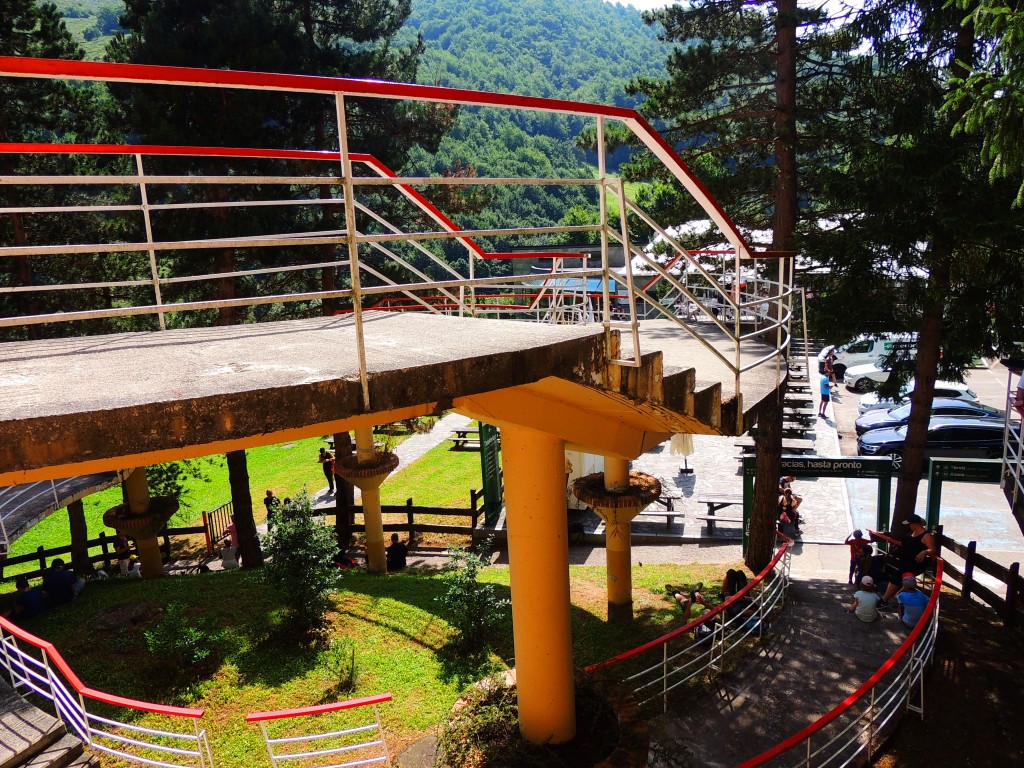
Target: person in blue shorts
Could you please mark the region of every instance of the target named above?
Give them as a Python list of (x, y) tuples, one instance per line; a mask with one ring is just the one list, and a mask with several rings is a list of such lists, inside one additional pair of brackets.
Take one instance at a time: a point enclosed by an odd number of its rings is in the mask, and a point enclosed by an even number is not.
[(896, 597), (899, 607), (899, 617), (903, 624), (912, 629), (918, 623), (928, 604), (928, 596), (919, 590), (916, 577), (910, 572), (902, 574), (902, 590)]
[(829, 378), (827, 374), (822, 374), (820, 381), (820, 393), (819, 418), (826, 418), (827, 407), (831, 399), (831, 390)]

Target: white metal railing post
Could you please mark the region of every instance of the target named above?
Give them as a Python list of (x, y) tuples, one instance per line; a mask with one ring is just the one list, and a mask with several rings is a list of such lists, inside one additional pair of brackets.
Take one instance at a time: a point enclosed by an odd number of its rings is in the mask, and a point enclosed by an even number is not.
[[(7, 639), (4, 635), (4, 631), (0, 629), (0, 644), (3, 648), (4, 663), (11, 681), (11, 686), (13, 690), (16, 690), (16, 679), (14, 673), (13, 661), (12, 660), (9, 652)], [(12, 641), (16, 643), (17, 639), (12, 635), (11, 637)]]
[(200, 728), (199, 720), (195, 718), (194, 722), (196, 737), (197, 750), (199, 754), (201, 768), (213, 768), (213, 760), (212, 753), (207, 736), (205, 728)]
[(384, 751), (385, 765), (390, 767), (391, 763), (390, 758), (390, 753), (388, 748), (387, 741), (384, 735), (379, 715), (379, 706), (375, 703), (373, 707), (375, 722), (377, 726), (377, 732), (383, 746)]
[[(137, 153), (135, 157), (137, 170), (139, 177), (140, 200), (146, 234), (147, 243), (151, 246), (154, 242), (147, 186), (144, 180), (145, 175), (142, 155)], [(152, 282), (160, 330), (166, 330), (164, 311), (159, 309), (162, 305), (162, 299), (159, 275), (155, 249), (149, 248), (148, 253)]]
[[(475, 317), (477, 314), (476, 298), (475, 287), (475, 252), (468, 246), (466, 246), (467, 253), (468, 277), (471, 282), (469, 289), (470, 310), (469, 315)], [(461, 287), (460, 301), (463, 305), (460, 309), (461, 313), (465, 315), (465, 287)]]
[[(603, 117), (597, 117), (597, 142), (599, 209), (599, 216), (601, 224), (600, 243), (601, 252), (602, 294), (603, 307), (602, 320), (605, 329), (606, 349), (607, 358), (611, 358), (611, 331), (610, 324), (611, 318), (610, 295), (610, 263), (608, 251), (609, 243), (607, 212), (607, 176), (605, 146), (605, 126)], [(587, 283), (584, 279), (584, 289)]]
[(260, 727), (272, 766), (276, 768), (277, 762), (269, 735), (267, 730), (266, 721), (260, 721)]
[(668, 687), (668, 682), (667, 678), (668, 670), (668, 642), (662, 644), (663, 655), (662, 666), (662, 683), (663, 709), (663, 713), (667, 713), (668, 703), (667, 705)]
[(809, 736), (806, 741), (806, 751), (805, 764), (807, 768), (810, 768), (812, 764), (811, 760), (812, 756), (812, 750), (811, 739)]
[(370, 402), (365, 344), (363, 333), (362, 302), (359, 256), (356, 223), (356, 211), (353, 179), (346, 120), (344, 94), (339, 92), (335, 94), (339, 141), (340, 157), (342, 169), (346, 226), (345, 238), (348, 248), (354, 324), (355, 324), (357, 353), (364, 408), (369, 411)]
[[(639, 367), (640, 363), (640, 351), (635, 292), (632, 267), (632, 255), (628, 229), (627, 204), (624, 181), (619, 177), (617, 187), (619, 203), (621, 238), (624, 256), (625, 286), (626, 295), (629, 302), (629, 320), (633, 351), (633, 365)], [(621, 348), (619, 353), (620, 363), (624, 362)]]
[(877, 684), (871, 688), (871, 693), (869, 702), (868, 725), (868, 742), (867, 746), (868, 762), (870, 765), (873, 753), (873, 746), (875, 735), (875, 699)]

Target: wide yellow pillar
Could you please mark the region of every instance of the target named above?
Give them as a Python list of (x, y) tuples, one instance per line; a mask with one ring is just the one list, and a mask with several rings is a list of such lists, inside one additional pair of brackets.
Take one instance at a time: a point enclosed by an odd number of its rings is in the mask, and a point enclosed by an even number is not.
[[(162, 558), (154, 523), (134, 531), (140, 566), (140, 573), (143, 578), (153, 578), (163, 574)], [(126, 477), (123, 482), (130, 514), (139, 517), (146, 515), (150, 512), (151, 502), (146, 467), (139, 467)]]
[(502, 426), (502, 443), (516, 669), (520, 730), (527, 741), (560, 743), (573, 739), (576, 729), (570, 610), (569, 565), (564, 466), (564, 442), (551, 435), (520, 427)]
[[(632, 620), (631, 542), (631, 519), (635, 514), (632, 509), (627, 512), (623, 510), (619, 515), (611, 514), (606, 517), (606, 561), (609, 616), (621, 619)], [(630, 486), (629, 461), (611, 457), (604, 457), (605, 486), (608, 491), (622, 491)]]

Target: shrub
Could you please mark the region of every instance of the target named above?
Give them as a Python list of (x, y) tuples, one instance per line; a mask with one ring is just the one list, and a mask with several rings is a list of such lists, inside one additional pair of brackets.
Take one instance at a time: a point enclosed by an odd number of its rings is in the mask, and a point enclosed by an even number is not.
[(346, 693), (354, 690), (358, 675), (356, 660), (356, 645), (352, 640), (345, 638), (331, 640), (327, 648), (320, 653), (319, 662), (330, 675), (334, 682), (333, 690), (340, 693)]
[(209, 615), (190, 619), (185, 614), (183, 605), (170, 603), (159, 621), (150, 629), (143, 632), (149, 652), (159, 659), (161, 664), (169, 669), (190, 671), (194, 673), (211, 666), (219, 661), (225, 633)]
[(312, 502), (308, 494), (303, 493), (283, 508), (281, 516), (270, 528), (262, 543), (264, 553), (269, 557), (262, 571), (263, 578), (285, 595), (289, 615), (300, 630), (312, 630), (322, 627), (331, 604), (330, 594), (338, 586), (340, 574), (332, 559), (338, 548), (332, 530), (315, 522)]
[(498, 597), (495, 585), (479, 583), (478, 572), (487, 565), (485, 555), (490, 549), (492, 540), (488, 538), (477, 547), (469, 550), (449, 547), (448, 552), (449, 560), (442, 575), (445, 585), (443, 593), (435, 599), (439, 604), (442, 614), (457, 633), (456, 644), (467, 651), (478, 652), (483, 650), (492, 631), (505, 620), (510, 601)]

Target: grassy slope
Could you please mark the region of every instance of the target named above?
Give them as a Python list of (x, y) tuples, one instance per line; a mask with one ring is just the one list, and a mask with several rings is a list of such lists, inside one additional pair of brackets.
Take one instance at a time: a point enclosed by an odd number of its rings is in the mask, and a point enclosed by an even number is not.
[[(437, 612), (435, 599), (443, 585), (437, 573), (407, 573), (382, 577), (353, 572), (346, 574), (331, 620), (331, 637), (353, 639), (359, 673), (354, 691), (336, 691), (320, 650), (278, 630), (282, 607), (275, 591), (259, 582), (259, 573), (236, 571), (146, 581), (112, 580), (90, 584), (79, 601), (41, 618), (30, 630), (54, 642), (87, 685), (128, 697), (207, 708), (204, 723), (209, 730), (218, 768), (248, 767), (262, 750), (257, 729), (244, 723), (244, 715), (253, 711), (295, 707), (391, 691), (395, 700), (380, 709), (393, 753), (427, 733), (443, 720), (462, 689), (486, 674), (512, 664), (511, 621), (506, 617), (493, 652), (477, 663), (451, 652), (447, 645), (452, 631)], [(636, 621), (629, 627), (608, 626), (605, 620), (604, 570), (596, 567), (572, 567), (574, 660), (579, 667), (611, 656), (680, 624), (678, 611), (661, 586), (667, 581), (687, 583), (718, 578), (721, 566), (660, 566), (634, 567)], [(185, 604), (192, 615), (214, 616), (228, 632), (226, 658), (215, 671), (185, 685), (178, 669), (170, 676), (147, 651), (143, 633), (155, 621), (155, 617), (113, 629), (103, 622), (117, 607), (148, 605), (154, 612), (171, 603)], [(497, 584), (501, 595), (508, 597), (508, 568), (495, 567), (484, 570), (482, 580)], [(117, 648), (117, 664), (110, 663), (110, 648)], [(148, 715), (146, 722), (154, 726), (158, 720)]]

